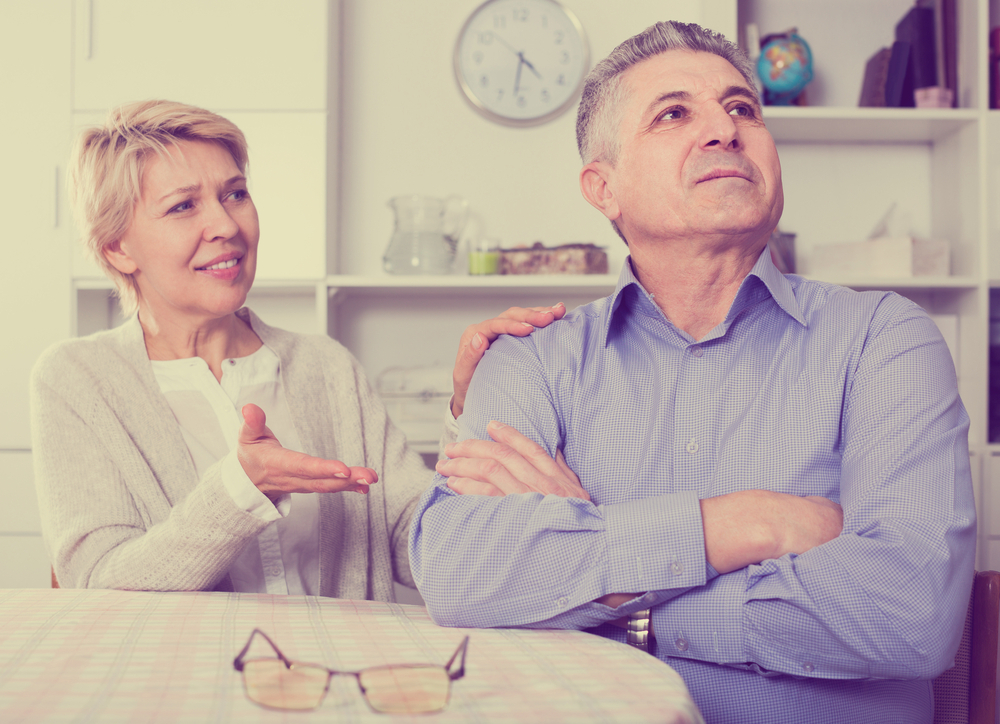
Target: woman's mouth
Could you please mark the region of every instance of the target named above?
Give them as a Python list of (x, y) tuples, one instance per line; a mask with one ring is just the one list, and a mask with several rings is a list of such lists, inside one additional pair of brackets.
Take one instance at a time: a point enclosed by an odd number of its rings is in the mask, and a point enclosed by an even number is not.
[(204, 270), (208, 271), (215, 270), (222, 270), (230, 268), (237, 265), (239, 263), (239, 259), (234, 258), (227, 261), (220, 262), (216, 264), (209, 266), (199, 268), (199, 270)]

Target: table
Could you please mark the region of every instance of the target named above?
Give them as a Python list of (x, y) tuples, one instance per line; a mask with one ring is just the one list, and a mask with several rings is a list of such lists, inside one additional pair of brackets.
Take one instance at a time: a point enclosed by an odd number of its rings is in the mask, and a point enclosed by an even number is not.
[[(0, 721), (5, 722), (292, 722), (374, 722), (419, 721), (425, 724), (460, 722), (645, 722), (697, 724), (703, 721), (680, 678), (669, 666), (629, 646), (578, 631), (506, 629), (455, 629), (436, 626), (422, 606), (298, 596), (204, 592), (186, 593), (152, 593), (100, 590), (0, 589)], [(318, 710), (306, 713), (269, 711), (246, 699), (240, 676), (231, 663), (255, 626), (267, 632), (290, 658), (347, 671), (389, 663), (444, 663), (467, 632), (470, 637), (465, 677), (453, 683), (451, 702), (442, 713), (394, 717), (369, 711), (353, 677), (334, 676), (328, 695)]]

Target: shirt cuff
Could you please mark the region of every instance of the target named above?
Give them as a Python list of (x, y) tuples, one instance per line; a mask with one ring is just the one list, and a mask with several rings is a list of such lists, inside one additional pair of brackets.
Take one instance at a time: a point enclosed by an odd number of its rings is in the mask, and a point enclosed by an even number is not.
[(453, 442), (457, 440), (460, 431), (458, 420), (453, 415), (451, 402), (453, 397), (449, 399), (445, 412), (444, 421), (444, 432), (447, 437), (450, 437), (450, 442)]
[(273, 521), (286, 517), (290, 511), (291, 501), (291, 496), (287, 494), (283, 495), (274, 503), (256, 487), (247, 475), (237, 457), (237, 452), (234, 448), (223, 460), (221, 468), (221, 474), (223, 485), (238, 508), (265, 521)]
[(706, 582), (706, 564), (704, 536), (699, 498), (694, 490), (621, 503), (599, 506), (605, 521), (607, 535), (606, 564), (602, 566), (609, 576), (603, 590), (618, 592), (643, 592), (700, 586)]
[(653, 609), (651, 616), (653, 633), (657, 641), (657, 655), (688, 658), (722, 664), (744, 663), (747, 659), (743, 644), (743, 609), (745, 598), (747, 571), (745, 569), (722, 575), (718, 575), (705, 586), (689, 591)]

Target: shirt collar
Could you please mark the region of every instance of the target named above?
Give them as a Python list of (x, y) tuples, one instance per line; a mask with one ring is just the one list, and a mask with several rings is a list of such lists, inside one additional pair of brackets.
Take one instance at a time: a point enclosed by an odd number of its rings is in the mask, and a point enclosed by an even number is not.
[[(777, 269), (773, 263), (769, 249), (765, 247), (754, 266), (742, 283), (726, 319), (727, 324), (754, 299), (753, 289), (759, 285), (752, 278), (759, 280), (778, 306), (790, 317), (803, 326), (807, 326), (792, 285), (788, 278)], [(627, 288), (635, 286), (633, 293), (640, 293), (652, 302), (649, 295), (634, 274), (629, 255), (623, 265), (615, 291), (612, 295), (608, 313), (603, 325), (604, 343), (607, 344), (612, 322), (615, 317), (626, 312), (629, 308)]]

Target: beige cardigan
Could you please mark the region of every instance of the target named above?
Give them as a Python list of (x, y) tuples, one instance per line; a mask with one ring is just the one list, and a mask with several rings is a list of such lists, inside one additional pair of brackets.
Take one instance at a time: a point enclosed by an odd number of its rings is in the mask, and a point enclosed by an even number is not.
[[(226, 570), (267, 523), (237, 508), (223, 487), (218, 462), (199, 481), (180, 429), (153, 375), (139, 322), (135, 316), (119, 328), (60, 343), (44, 353), (34, 368), (31, 383), (33, 457), (45, 545), (62, 586), (160, 591), (233, 590)], [(432, 477), (417, 453), (408, 449), (404, 435), (392, 424), (358, 362), (338, 343), (327, 337), (298, 335), (267, 326), (246, 308), (237, 312), (280, 358), (282, 381), (296, 431), (306, 453), (375, 469), (380, 479), (367, 496), (354, 493), (321, 494), (320, 589), (324, 596), (393, 601), (393, 580), (413, 586), (407, 551), (408, 530), (415, 502)]]

